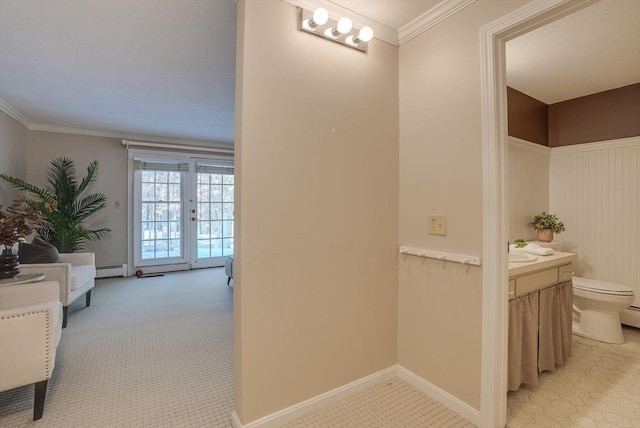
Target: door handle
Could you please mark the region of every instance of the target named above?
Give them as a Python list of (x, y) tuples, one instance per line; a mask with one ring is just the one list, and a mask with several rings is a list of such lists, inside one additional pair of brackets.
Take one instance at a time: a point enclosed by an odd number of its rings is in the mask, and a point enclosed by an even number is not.
[(191, 221), (195, 222), (196, 221), (196, 217), (191, 217)]

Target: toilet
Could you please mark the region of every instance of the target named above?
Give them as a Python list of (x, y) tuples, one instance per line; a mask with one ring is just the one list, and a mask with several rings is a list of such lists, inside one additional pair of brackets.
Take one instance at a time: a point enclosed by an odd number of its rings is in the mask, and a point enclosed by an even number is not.
[(573, 276), (573, 334), (603, 342), (617, 344), (625, 343), (620, 320), (620, 312), (634, 302), (634, 290), (626, 286), (594, 279), (578, 277)]

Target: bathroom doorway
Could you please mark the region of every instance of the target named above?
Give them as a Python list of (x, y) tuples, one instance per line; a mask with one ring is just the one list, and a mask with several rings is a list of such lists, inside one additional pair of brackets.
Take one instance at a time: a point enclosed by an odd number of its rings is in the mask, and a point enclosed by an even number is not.
[(504, 251), (507, 235), (505, 193), (505, 163), (507, 132), (506, 80), (505, 71), (505, 45), (507, 41), (586, 6), (585, 2), (556, 0), (548, 2), (532, 2), (513, 12), (481, 28), (480, 35), (483, 177), (483, 252), (485, 260), (483, 269), (482, 354), (481, 367), (482, 371), (481, 392), (481, 427), (505, 426), (507, 413), (507, 342), (508, 308), (507, 304), (508, 288), (508, 267)]
[[(506, 371), (506, 343), (507, 307), (502, 296), (507, 295), (507, 265), (503, 258), (504, 242), (508, 240), (507, 223), (508, 208), (506, 195), (507, 173), (507, 118), (506, 91), (507, 77), (504, 73), (506, 61), (505, 56), (505, 43), (522, 35), (598, 3), (593, 1), (558, 1), (543, 4), (534, 2), (499, 20), (481, 29), (482, 54), (483, 102), (484, 198), (484, 255), (494, 254), (493, 258), (485, 257), (483, 284), (497, 284), (496, 290), (483, 289), (483, 308), (496, 307), (497, 311), (483, 311), (483, 351), (482, 414), (483, 426), (503, 426), (506, 421)], [(498, 394), (491, 397), (492, 392)], [(502, 389), (504, 398), (500, 393)]]

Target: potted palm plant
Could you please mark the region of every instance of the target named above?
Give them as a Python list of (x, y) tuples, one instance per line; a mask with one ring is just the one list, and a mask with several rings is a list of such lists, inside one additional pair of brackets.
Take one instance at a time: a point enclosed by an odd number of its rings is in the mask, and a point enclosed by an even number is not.
[(542, 213), (535, 215), (529, 224), (533, 229), (537, 231), (537, 240), (545, 242), (551, 242), (553, 239), (553, 234), (565, 231), (564, 223), (559, 220), (557, 216), (543, 211)]
[[(88, 229), (84, 224), (86, 220), (106, 206), (106, 196), (102, 193), (85, 194), (88, 188), (96, 179), (98, 168), (98, 161), (91, 162), (88, 167), (86, 176), (77, 181), (74, 161), (64, 156), (51, 161), (47, 174), (48, 185), (42, 188), (28, 183), (22, 179), (2, 173), (0, 179), (4, 180), (17, 188), (28, 192), (35, 197), (27, 202), (31, 205), (40, 208), (45, 221), (36, 229), (39, 236), (56, 247), (60, 253), (71, 253), (80, 250), (87, 241), (95, 241), (101, 238), (110, 230), (106, 228)], [(46, 205), (56, 205), (56, 210), (46, 209)]]

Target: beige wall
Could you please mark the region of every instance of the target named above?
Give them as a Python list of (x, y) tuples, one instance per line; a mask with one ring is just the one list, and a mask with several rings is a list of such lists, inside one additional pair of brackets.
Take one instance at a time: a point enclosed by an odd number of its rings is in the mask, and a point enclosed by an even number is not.
[[(524, 1), (495, 1), (486, 0), (476, 2), (400, 47), (400, 200), (399, 245), (442, 250), (472, 255), (482, 255), (482, 177), (479, 28), (528, 2)], [(398, 359), (399, 364), (477, 409), (480, 404), (482, 277), (481, 268), (403, 255), (400, 259)], [(448, 218), (448, 235), (444, 237), (426, 235), (428, 213), (445, 213)]]
[(396, 364), (397, 302), (398, 149), (398, 48), (375, 40), (366, 54), (297, 30), (297, 8), (278, 0), (240, 0), (239, 4), (238, 97), (236, 152), (240, 229), (237, 236), (236, 258), (240, 262), (234, 293), (235, 375), (235, 408), (243, 424)]
[[(12, 176), (22, 177), (26, 177), (26, 152), (28, 132), (25, 127), (2, 111), (0, 111), (0, 172), (8, 174)], [(17, 192), (7, 183), (3, 181), (0, 184), (0, 205), (9, 205)]]
[[(87, 243), (86, 250), (96, 252), (96, 266), (103, 266), (127, 263), (127, 152), (118, 139), (70, 134), (36, 131), (30, 131), (27, 155), (27, 180), (34, 185), (42, 186), (46, 185), (46, 171), (52, 159), (60, 157), (68, 157), (75, 162), (77, 177), (84, 177), (88, 164), (94, 160), (99, 160), (99, 169), (96, 182), (89, 188), (88, 193), (102, 192), (107, 196), (107, 208), (88, 220), (87, 226), (107, 227), (112, 230), (97, 243)], [(115, 201), (120, 202), (120, 209), (115, 208)]]

